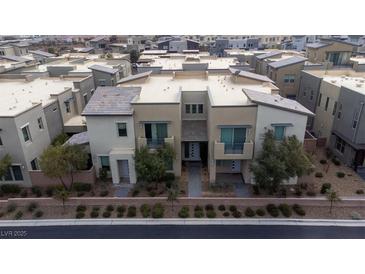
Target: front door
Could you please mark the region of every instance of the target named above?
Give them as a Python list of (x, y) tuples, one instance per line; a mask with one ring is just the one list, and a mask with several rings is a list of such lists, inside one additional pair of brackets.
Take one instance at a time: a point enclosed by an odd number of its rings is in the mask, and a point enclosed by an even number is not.
[(128, 160), (118, 160), (118, 166), (119, 172), (120, 182), (129, 182), (129, 169)]
[(185, 161), (186, 160), (191, 161), (199, 161), (201, 160), (200, 155), (200, 146), (199, 142), (186, 142), (184, 148)]
[(231, 164), (231, 168), (232, 172), (240, 172), (241, 168), (240, 163), (241, 165), (241, 161), (239, 160), (232, 160)]

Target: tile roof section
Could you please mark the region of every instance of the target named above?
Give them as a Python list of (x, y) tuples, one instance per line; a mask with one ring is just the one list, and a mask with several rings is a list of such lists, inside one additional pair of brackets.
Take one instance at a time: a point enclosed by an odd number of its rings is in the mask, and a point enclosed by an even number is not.
[(140, 94), (140, 88), (136, 87), (98, 87), (83, 111), (81, 115), (88, 116), (111, 115), (133, 115), (133, 109), (131, 105), (131, 101)]
[(314, 114), (295, 100), (288, 99), (278, 95), (269, 94), (251, 90), (247, 89), (244, 88), (243, 91), (250, 100), (255, 103), (260, 105), (260, 104), (285, 110), (302, 114), (310, 116), (314, 116)]
[(121, 84), (124, 83), (138, 79), (144, 78), (149, 76), (152, 72), (153, 71), (149, 71), (145, 72), (133, 75), (128, 76), (123, 78), (117, 82), (117, 84)]
[(100, 65), (94, 64), (96, 65), (93, 65), (87, 68), (94, 70), (103, 72), (111, 74), (114, 74), (118, 72), (119, 70), (120, 69), (116, 69)]
[(256, 56), (257, 59), (262, 60), (267, 58), (274, 57), (274, 56), (282, 54), (282, 51), (274, 51), (270, 52)]
[(267, 64), (271, 67), (275, 68), (279, 68), (287, 66), (292, 65), (299, 63), (304, 62), (309, 59), (306, 58), (301, 56), (294, 56), (289, 58), (288, 58), (278, 61), (277, 61)]
[(266, 82), (274, 83), (275, 82), (266, 76), (250, 72), (236, 69), (231, 68), (229, 69), (232, 74), (243, 77), (259, 81)]

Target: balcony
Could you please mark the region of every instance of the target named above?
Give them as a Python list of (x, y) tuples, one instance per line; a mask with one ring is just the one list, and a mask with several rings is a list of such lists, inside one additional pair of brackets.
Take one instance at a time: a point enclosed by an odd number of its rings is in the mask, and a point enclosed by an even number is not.
[(174, 146), (174, 137), (160, 138), (152, 138), (138, 137), (137, 144), (139, 149), (140, 147), (146, 146), (150, 149), (157, 149), (163, 147), (165, 143)]
[(219, 142), (216, 141), (214, 145), (214, 159), (229, 160), (237, 160), (239, 159), (244, 160), (248, 160), (253, 158), (253, 150), (254, 144), (253, 142), (237, 143), (231, 144), (227, 144)]

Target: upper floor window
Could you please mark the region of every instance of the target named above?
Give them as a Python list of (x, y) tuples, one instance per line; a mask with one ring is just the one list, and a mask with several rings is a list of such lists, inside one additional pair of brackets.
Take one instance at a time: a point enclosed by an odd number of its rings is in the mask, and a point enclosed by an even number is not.
[(40, 130), (44, 129), (44, 127), (42, 117), (41, 117), (37, 119), (39, 129), (42, 129)]
[(164, 143), (164, 139), (167, 138), (168, 134), (167, 127), (167, 123), (161, 123), (163, 122), (159, 123), (145, 123), (145, 137), (147, 140), (147, 145), (152, 148), (158, 147), (163, 145)]
[(191, 114), (191, 105), (190, 104), (186, 104), (185, 107), (185, 113), (189, 114), (190, 112)]
[(327, 111), (329, 103), (329, 97), (327, 97), (326, 100), (325, 107), (325, 111)]
[(25, 142), (29, 142), (31, 141), (31, 137), (29, 129), (29, 126), (27, 126), (29, 125), (25, 126), (21, 128), (23, 136), (23, 138)]
[(86, 105), (88, 101), (88, 97), (86, 92), (83, 96), (85, 106)]
[(30, 162), (32, 170), (39, 170), (38, 159), (36, 158), (34, 159)]
[(339, 104), (339, 110), (337, 116), (338, 119), (341, 119), (342, 115), (342, 104)]
[(226, 128), (221, 128), (221, 142), (225, 144), (224, 149), (225, 149), (225, 153), (230, 154), (242, 153), (243, 148), (246, 138), (246, 128), (242, 127), (228, 127)]
[(310, 100), (312, 101), (314, 96), (314, 92), (312, 89), (310, 92)]
[(71, 102), (68, 101), (64, 102), (67, 114), (68, 113), (72, 112), (71, 111), (70, 103)]
[(125, 123), (117, 123), (118, 135), (119, 137), (123, 137), (127, 136), (127, 124)]
[(335, 102), (334, 105), (332, 113), (332, 115), (335, 115), (337, 108), (337, 102)]
[(320, 106), (321, 104), (322, 95), (320, 92), (317, 106)]
[(0, 146), (4, 145), (3, 144), (1, 137), (0, 135)]
[(99, 86), (106, 86), (106, 80), (104, 79), (99, 79)]
[(287, 74), (288, 75), (284, 75), (284, 83), (289, 84), (289, 83), (291, 84), (295, 82), (295, 75)]
[(285, 134), (285, 126), (274, 126), (274, 136), (275, 140), (279, 141), (284, 140)]
[(358, 122), (358, 113), (359, 112), (355, 111), (353, 119), (352, 128), (355, 129), (356, 129)]
[(189, 114), (191, 113), (195, 114), (197, 113), (202, 114), (203, 112), (203, 104), (186, 104), (185, 107), (185, 113)]

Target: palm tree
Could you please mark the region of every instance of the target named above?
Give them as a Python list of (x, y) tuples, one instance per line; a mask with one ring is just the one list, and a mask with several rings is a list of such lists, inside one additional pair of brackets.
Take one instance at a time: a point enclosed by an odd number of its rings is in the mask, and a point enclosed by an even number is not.
[(178, 189), (173, 187), (172, 187), (168, 189), (168, 192), (167, 201), (171, 202), (172, 213), (174, 210), (174, 202), (177, 201), (178, 201)]
[(65, 211), (65, 204), (68, 199), (69, 199), (70, 193), (69, 191), (64, 188), (59, 188), (61, 189), (57, 189), (56, 192), (55, 196), (56, 198), (57, 199), (62, 201), (63, 209), (64, 213)]
[(332, 208), (334, 203), (338, 202), (342, 201), (341, 200), (336, 191), (330, 190), (328, 190), (326, 195), (327, 199), (330, 203), (330, 215), (332, 212)]

